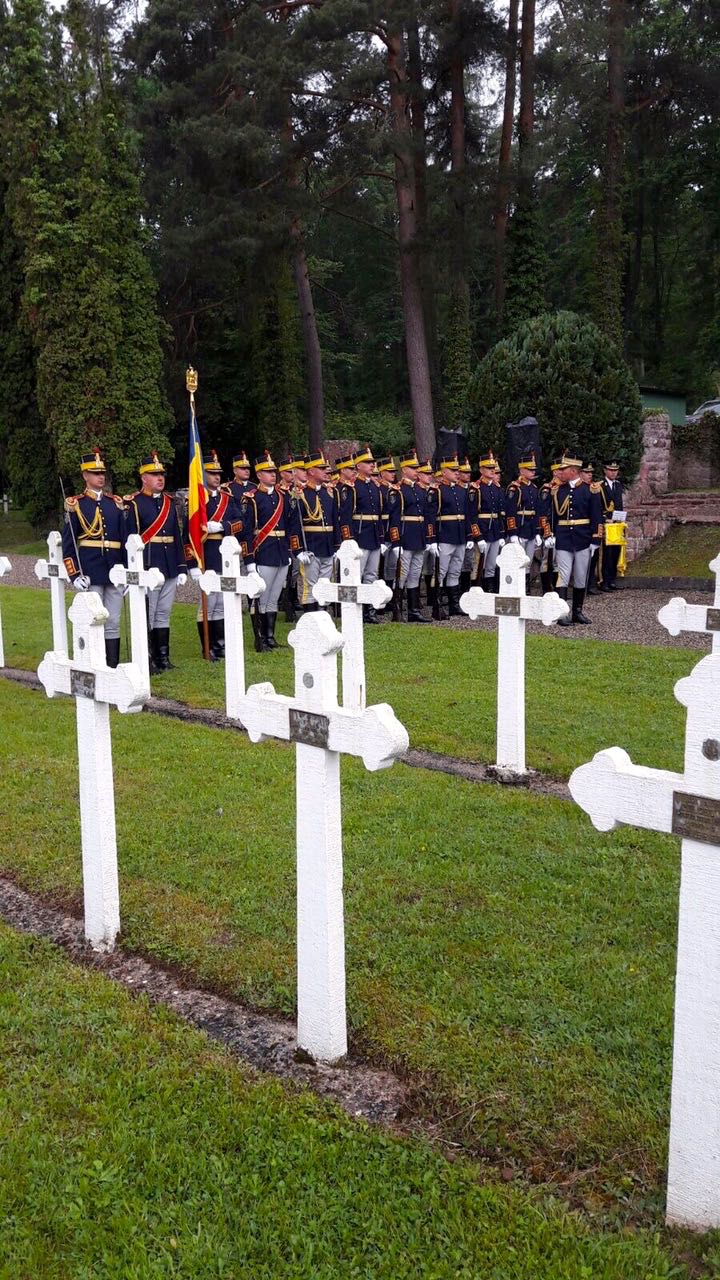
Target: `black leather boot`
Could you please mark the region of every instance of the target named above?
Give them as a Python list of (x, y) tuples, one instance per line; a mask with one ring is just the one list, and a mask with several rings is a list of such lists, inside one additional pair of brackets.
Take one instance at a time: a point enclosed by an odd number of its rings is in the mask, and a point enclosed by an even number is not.
[(461, 594), (464, 594), (471, 589), (471, 575), (470, 571), (463, 571), (460, 575), (459, 585)]
[(297, 612), (295, 594), (295, 589), (292, 583), (288, 582), (284, 590), (285, 598), (284, 608), (285, 610), (285, 621), (291, 624), (295, 622), (297, 618)]
[(448, 586), (447, 591), (449, 606), (449, 617), (464, 616), (459, 604), (460, 594), (460, 588), (458, 584), (457, 586)]
[(379, 620), (372, 605), (363, 605), (363, 622), (370, 625), (380, 625)]
[(420, 587), (415, 588), (407, 588), (408, 611), (407, 618), (408, 623), (430, 623), (431, 619), (425, 617), (421, 612), (420, 595)]
[(264, 636), (264, 629), (262, 621), (264, 617), (256, 607), (251, 610), (251, 617), (254, 635), (254, 647), (256, 652), (260, 653), (267, 652), (268, 648)]
[(120, 638), (105, 638), (105, 650), (107, 667), (115, 668), (119, 665), (120, 649)]
[(587, 625), (591, 624), (591, 619), (584, 614), (583, 607), (585, 596), (585, 589), (574, 587), (573, 590), (572, 613), (573, 623)]
[(272, 613), (268, 612), (263, 616), (265, 621), (265, 640), (269, 650), (274, 650), (281, 647), (276, 640), (274, 635), (277, 616), (276, 612)]
[[(201, 654), (204, 658), (205, 654), (204, 649), (204, 627), (202, 621), (196, 621), (197, 628), (200, 644)], [(212, 660), (212, 649), (210, 649), (210, 656)], [(208, 624), (209, 628), (213, 624)]]
[(159, 672), (175, 669), (170, 660), (169, 651), (169, 640), (170, 632), (169, 628), (159, 628), (156, 630), (157, 640), (157, 666)]
[[(574, 622), (574, 617), (571, 612), (559, 619), (557, 625), (565, 627), (572, 626)], [(567, 601), (568, 591), (567, 587), (557, 586), (557, 593), (563, 601)]]
[(224, 619), (219, 619), (210, 623), (210, 637), (211, 657), (216, 661), (220, 661), (224, 660), (225, 654), (225, 644)]
[(158, 662), (157, 631), (154, 629), (148, 629), (148, 636), (149, 664), (151, 675), (157, 674), (159, 670)]
[(490, 577), (483, 577), (482, 582), (482, 589), (485, 593), (494, 594), (494, 579), (491, 575)]

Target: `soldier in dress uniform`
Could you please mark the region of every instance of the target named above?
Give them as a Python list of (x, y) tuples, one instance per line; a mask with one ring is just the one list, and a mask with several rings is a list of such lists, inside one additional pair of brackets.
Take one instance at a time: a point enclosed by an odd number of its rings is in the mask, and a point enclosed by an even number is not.
[(163, 587), (148, 593), (148, 616), (150, 661), (155, 672), (162, 672), (172, 668), (170, 657), (170, 615), (178, 586), (185, 585), (187, 578), (185, 550), (179, 521), (173, 496), (165, 492), (166, 470), (155, 451), (142, 460), (138, 470), (141, 477), (141, 489), (125, 498), (127, 532), (139, 534), (145, 546), (144, 557), (145, 568), (157, 567), (165, 577)]
[[(297, 616), (297, 611), (299, 607), (300, 571), (296, 555), (291, 552), (291, 561), (289, 573), (279, 601), (284, 607), (285, 619), (287, 623), (295, 623)], [(278, 488), (290, 496), (295, 496), (302, 490), (296, 479), (299, 470), (304, 465), (303, 458), (298, 458), (295, 454), (289, 453), (278, 466)]]
[(400, 594), (406, 588), (408, 605), (407, 618), (408, 623), (425, 623), (431, 621), (422, 614), (420, 602), (420, 580), (424, 565), (427, 542), (427, 510), (426, 491), (419, 483), (419, 463), (416, 453), (412, 451), (400, 458), (401, 481), (399, 485), (388, 493), (388, 535), (391, 546), (396, 549), (400, 557), (398, 588)]
[(472, 549), (480, 537), (480, 527), (473, 522), (466, 490), (458, 483), (459, 463), (457, 456), (443, 458), (440, 465), (442, 480), (437, 490), (429, 494), (426, 510), (428, 549), (438, 557), (438, 588), (445, 586), (449, 608), (449, 616), (461, 616), (459, 604), (460, 592), (459, 581), (466, 549)]
[(314, 611), (320, 608), (311, 591), (319, 580), (331, 578), (335, 553), (340, 543), (337, 504), (327, 485), (330, 467), (323, 453), (319, 450), (306, 456), (304, 462), (305, 486), (297, 496), (290, 525), (290, 549), (299, 567), (299, 603), (304, 612)]
[(505, 510), (506, 531), (510, 541), (521, 543), (531, 563), (529, 567), (531, 576), (536, 552), (542, 545), (544, 540), (541, 528), (539, 491), (536, 483), (537, 467), (534, 454), (529, 453), (519, 459), (517, 478), (511, 482), (506, 491)]
[[(202, 539), (203, 543), (204, 568), (222, 574), (222, 564), (220, 547), (223, 537), (228, 535), (237, 536), (240, 531), (240, 508), (231, 495), (230, 486), (222, 484), (222, 468), (216, 451), (212, 450), (202, 459), (207, 491), (206, 509), (207, 523)], [(206, 597), (209, 638), (209, 653), (211, 662), (222, 660), (225, 655), (224, 600), (222, 591), (208, 593)], [(187, 522), (184, 530), (186, 561), (190, 576), (196, 583), (202, 574), (188, 537)], [(197, 626), (201, 649), (204, 654), (204, 638), (202, 600), (202, 591), (197, 614)]]
[(235, 501), (238, 506), (246, 492), (254, 487), (250, 477), (250, 462), (244, 450), (234, 455), (232, 462), (233, 468), (233, 480), (227, 485), (230, 495)]
[[(587, 598), (597, 594), (598, 562), (601, 548), (594, 545), (591, 550), (591, 554), (586, 591)], [(589, 462), (584, 462), (580, 475), (582, 482), (590, 487), (592, 492), (599, 493), (599, 486), (594, 478), (594, 465)]]
[(241, 549), (247, 569), (256, 568), (266, 585), (252, 613), (256, 652), (276, 650), (280, 646), (274, 637), (279, 598), (287, 577), (290, 560), (289, 531), (295, 500), (290, 494), (282, 491), (276, 485), (277, 467), (268, 450), (254, 463), (258, 487), (243, 499), (241, 506)]
[(558, 574), (558, 594), (564, 599), (568, 599), (568, 590), (572, 585), (572, 611), (569, 616), (560, 620), (558, 625), (590, 624), (590, 620), (583, 611), (588, 574), (593, 546), (599, 546), (602, 539), (602, 507), (599, 497), (581, 478), (582, 460), (566, 454), (561, 459), (557, 474), (559, 483), (552, 500), (552, 534), (549, 540), (555, 551), (555, 562)]
[(484, 555), (483, 570), (483, 589), (488, 592), (497, 592), (499, 584), (496, 568), (498, 555), (505, 542), (505, 525), (504, 518), (505, 496), (500, 483), (500, 470), (492, 451), (486, 451), (480, 460), (480, 479), (477, 486), (479, 497), (477, 517), (481, 533), (478, 545), (480, 552)]
[[(603, 511), (603, 524), (612, 523), (614, 511), (624, 510), (624, 492), (622, 482), (618, 479), (619, 471), (619, 463), (615, 458), (603, 464), (604, 477), (599, 486), (599, 490)], [(609, 545), (604, 540), (599, 553), (599, 590), (614, 591), (618, 589), (616, 584), (618, 564), (621, 552), (621, 545)]]
[[(477, 524), (477, 515), (479, 499), (477, 487), (472, 483), (472, 468), (469, 460), (466, 456), (459, 466), (458, 482), (466, 492), (472, 521)], [(461, 594), (470, 589), (475, 565), (475, 560), (478, 555), (477, 544), (473, 543), (472, 547), (466, 548), (460, 579), (460, 588)]]
[(554, 590), (554, 558), (552, 532), (552, 515), (553, 495), (559, 484), (558, 473), (561, 467), (561, 458), (557, 458), (550, 466), (551, 479), (539, 486), (538, 505), (540, 529), (543, 539), (543, 557), (541, 561), (541, 582), (543, 595)]
[[(352, 459), (357, 479), (352, 483), (347, 482), (343, 476), (339, 491), (339, 526), (342, 540), (354, 539), (362, 551), (361, 570), (361, 582), (371, 584), (377, 580), (382, 542), (382, 518), (383, 514), (382, 493), (378, 485), (371, 480), (376, 466), (371, 449), (367, 445), (353, 455)], [(363, 605), (363, 617), (365, 622), (374, 624), (379, 622), (372, 605)], [(341, 459), (340, 470), (346, 470)]]
[(397, 585), (399, 566), (399, 550), (391, 544), (389, 534), (389, 519), (390, 497), (397, 489), (397, 467), (392, 457), (384, 457), (377, 461), (377, 477), (383, 500), (382, 519), (382, 578), (390, 588), (393, 594), (391, 599), (382, 611), (386, 611), (388, 607), (392, 609), (394, 618), (398, 619), (398, 597), (399, 589)]
[(109, 615), (105, 628), (106, 665), (114, 668), (118, 666), (120, 650), (120, 622), (124, 589), (111, 583), (109, 573), (114, 566), (125, 563), (126, 528), (123, 498), (104, 493), (106, 468), (100, 453), (97, 449), (81, 456), (80, 468), (85, 485), (83, 493), (66, 499), (62, 546), (65, 569), (74, 588), (81, 591), (93, 590), (99, 594)]

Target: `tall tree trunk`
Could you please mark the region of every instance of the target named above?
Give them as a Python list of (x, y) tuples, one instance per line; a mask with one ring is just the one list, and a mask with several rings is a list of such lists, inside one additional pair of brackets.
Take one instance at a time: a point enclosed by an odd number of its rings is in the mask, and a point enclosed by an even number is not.
[(307, 367), (309, 418), (309, 445), (312, 452), (321, 449), (325, 439), (324, 422), (324, 397), (322, 355), (302, 229), (298, 220), (294, 218), (290, 228), (293, 245), (293, 269), (298, 297)]
[(466, 111), (463, 40), (463, 0), (450, 0), (451, 46), (449, 68), (450, 90), (451, 198), (452, 205), (450, 262), (451, 272), (451, 298), (446, 365), (448, 388), (448, 400), (454, 427), (462, 421), (471, 366), (470, 296), (467, 275), (466, 219), (467, 201), (466, 144)]
[(417, 222), (413, 158), (413, 138), (410, 118), (402, 31), (391, 31), (387, 37), (389, 89), (395, 139), (395, 181), (398, 212), (401, 285), (411, 403), (417, 449), (422, 456), (431, 456), (435, 447), (435, 435), (432, 393), (420, 276), (417, 252)]
[(505, 297), (505, 251), (510, 199), (511, 155), (516, 89), (519, 0), (510, 0), (505, 71), (505, 91), (494, 221), (495, 241), (495, 304), (498, 323), (502, 320)]
[(535, 0), (523, 0), (520, 46), (520, 98), (518, 136), (519, 144), (519, 170), (518, 187), (520, 200), (532, 197), (535, 175), (534, 152), (534, 90), (535, 68)]
[(626, 0), (608, 0), (607, 21), (608, 43), (608, 110), (602, 205), (600, 216), (597, 275), (598, 321), (604, 332), (621, 347), (623, 326), (622, 286), (624, 254), (622, 214), (623, 170), (624, 166), (624, 126), (626, 83), (625, 60)]
[(428, 223), (426, 121), (425, 98), (422, 76), (422, 63), (418, 22), (415, 17), (407, 25), (407, 74), (409, 106), (413, 141), (413, 172), (415, 188), (416, 243), (424, 312), (429, 365), (435, 415), (442, 411), (442, 386), (437, 331), (437, 312), (435, 290), (435, 264)]

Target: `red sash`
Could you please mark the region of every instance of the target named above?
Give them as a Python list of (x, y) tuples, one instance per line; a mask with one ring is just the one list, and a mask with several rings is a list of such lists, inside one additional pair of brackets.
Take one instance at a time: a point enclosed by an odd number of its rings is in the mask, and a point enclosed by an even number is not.
[(217, 506), (213, 514), (207, 518), (217, 521), (222, 521), (229, 503), (229, 495), (221, 491)]
[(269, 519), (263, 527), (255, 533), (253, 545), (253, 550), (257, 551), (262, 544), (277, 526), (284, 510), (284, 500), (281, 494), (277, 494), (278, 500), (277, 506)]
[(169, 495), (163, 494), (163, 501), (160, 512), (154, 521), (140, 535), (144, 545), (147, 545), (153, 537), (157, 535), (164, 525), (170, 512), (171, 502)]

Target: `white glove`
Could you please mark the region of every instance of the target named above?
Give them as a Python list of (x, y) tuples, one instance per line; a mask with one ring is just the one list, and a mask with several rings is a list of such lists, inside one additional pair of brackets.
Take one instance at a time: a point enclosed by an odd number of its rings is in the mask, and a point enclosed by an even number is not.
[(485, 539), (481, 539), (476, 544), (481, 554), (485, 554), (487, 550), (487, 543)]
[(514, 535), (512, 536), (511, 536), (509, 540), (511, 544), (515, 544), (519, 542), (519, 540), (518, 536)]
[[(186, 585), (187, 581), (187, 573), (183, 572), (178, 573), (176, 580), (178, 587), (182, 587)], [(198, 572), (199, 575), (199, 569)]]
[(306, 551), (301, 551), (303, 552), (298, 553), (297, 558), (298, 563), (305, 565), (309, 564), (312, 558), (310, 554)]
[(535, 535), (535, 543), (536, 547), (542, 546), (543, 542), (542, 535), (539, 533)]
[(466, 549), (467, 550), (475, 549), (474, 548), (476, 544), (473, 540), (468, 540), (465, 545)]
[(73, 581), (73, 586), (76, 591), (86, 591), (91, 587), (91, 582), (88, 576), (80, 574)]
[(499, 538), (498, 543), (500, 548), (504, 547), (506, 544), (506, 540), (503, 538)]
[(544, 544), (545, 548), (549, 549), (553, 549), (555, 546), (555, 537), (551, 535), (545, 539)]
[(431, 542), (427, 544), (427, 549), (434, 557), (438, 558), (440, 553), (439, 552), (439, 545), (435, 542)]
[[(199, 567), (195, 566), (190, 569), (190, 577), (194, 583), (200, 580), (201, 575), (201, 571)], [(180, 578), (186, 575), (178, 575), (178, 582), (182, 585), (180, 582)]]
[(381, 554), (386, 555), (389, 549), (389, 544), (385, 542), (382, 542), (380, 548)]
[(224, 528), (222, 521), (211, 520), (208, 521), (207, 528), (208, 533), (216, 533), (223, 532)]

